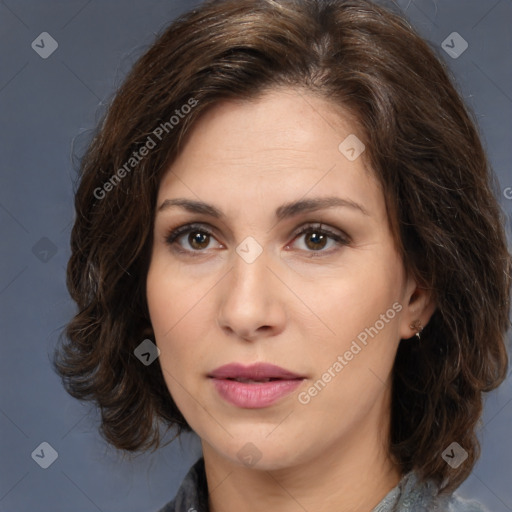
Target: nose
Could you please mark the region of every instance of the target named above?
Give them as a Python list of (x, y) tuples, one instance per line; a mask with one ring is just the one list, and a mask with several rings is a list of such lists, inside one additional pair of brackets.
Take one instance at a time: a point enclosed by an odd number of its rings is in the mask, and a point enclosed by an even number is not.
[(219, 303), (218, 318), (218, 323), (222, 330), (230, 336), (250, 341), (276, 335), (284, 330), (286, 319), (286, 310), (284, 306), (286, 298), (285, 285), (276, 276), (276, 271), (270, 269), (269, 260), (264, 250), (257, 259), (250, 263), (235, 253), (233, 266), (222, 286), (218, 291), (221, 295)]

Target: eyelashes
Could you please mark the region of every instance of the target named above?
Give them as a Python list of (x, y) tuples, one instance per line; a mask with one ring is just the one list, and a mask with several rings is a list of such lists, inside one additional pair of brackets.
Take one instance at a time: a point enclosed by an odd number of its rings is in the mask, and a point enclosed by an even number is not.
[[(204, 224), (198, 223), (192, 223), (183, 225), (169, 231), (165, 237), (165, 243), (178, 253), (189, 255), (193, 257), (204, 255), (206, 249), (210, 244), (211, 238), (215, 238), (213, 231)], [(286, 245), (286, 248), (290, 247), (298, 238), (309, 233), (313, 244), (313, 249), (306, 245), (302, 251), (306, 253), (308, 257), (315, 257), (329, 255), (345, 246), (349, 244), (351, 240), (345, 233), (331, 230), (329, 228), (323, 227), (321, 223), (310, 223), (303, 226), (294, 232), (292, 241)], [(201, 244), (207, 241), (206, 247), (186, 249), (179, 242), (182, 237), (187, 234), (193, 234), (197, 236), (191, 239), (190, 237), (185, 241), (190, 245), (191, 242)], [(324, 241), (328, 243), (329, 241), (333, 242), (334, 248), (325, 251)]]

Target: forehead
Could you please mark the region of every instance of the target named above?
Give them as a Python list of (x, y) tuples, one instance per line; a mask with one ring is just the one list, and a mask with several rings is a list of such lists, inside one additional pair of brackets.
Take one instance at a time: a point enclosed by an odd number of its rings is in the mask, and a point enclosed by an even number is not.
[(377, 210), (381, 209), (383, 198), (377, 180), (367, 167), (364, 150), (357, 159), (349, 159), (355, 152), (347, 153), (347, 144), (359, 152), (364, 147), (360, 141), (363, 137), (354, 118), (328, 100), (294, 89), (281, 89), (268, 92), (254, 101), (224, 101), (207, 110), (194, 126), (179, 155), (161, 181), (157, 204), (170, 197), (185, 197), (219, 203), (238, 210), (255, 202), (260, 205), (275, 205), (302, 197), (337, 194), (359, 202), (373, 203)]

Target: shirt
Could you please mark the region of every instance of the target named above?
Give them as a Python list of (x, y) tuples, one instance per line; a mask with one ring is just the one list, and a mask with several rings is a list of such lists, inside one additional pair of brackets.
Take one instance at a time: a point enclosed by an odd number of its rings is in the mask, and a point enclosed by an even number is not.
[[(450, 494), (438, 495), (438, 489), (433, 482), (420, 482), (415, 472), (411, 471), (403, 476), (400, 481), (371, 512), (488, 512), (481, 504), (473, 500), (466, 500), (454, 493)], [(174, 498), (157, 512), (209, 512), (208, 503), (208, 490), (203, 456), (191, 468), (183, 480)]]

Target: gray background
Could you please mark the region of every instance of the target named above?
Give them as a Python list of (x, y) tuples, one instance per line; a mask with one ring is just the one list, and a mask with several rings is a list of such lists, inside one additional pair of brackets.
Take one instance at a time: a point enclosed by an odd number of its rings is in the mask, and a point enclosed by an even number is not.
[[(97, 433), (98, 416), (66, 394), (48, 361), (62, 328), (75, 311), (65, 289), (65, 268), (69, 254), (68, 240), (73, 219), (72, 198), (74, 175), (72, 153), (80, 155), (88, 136), (129, 67), (171, 19), (199, 2), (176, 0), (122, 1), (76, 0), (66, 1), (6, 0), (0, 2), (0, 149), (1, 159), (0, 222), (2, 237), (0, 279), (0, 322), (1, 328), (0, 387), (0, 512), (32, 511), (36, 512), (155, 511), (173, 497), (184, 474), (201, 453), (197, 437), (190, 435), (155, 453), (127, 459), (106, 444)], [(400, 4), (419, 32), (435, 46), (454, 72), (459, 87), (478, 120), (489, 155), (500, 182), (499, 198), (509, 218), (508, 233), (512, 216), (512, 199), (507, 199), (507, 187), (512, 187), (510, 166), (512, 159), (512, 35), (512, 0), (400, 0)], [(479, 499), (493, 512), (512, 511), (512, 380), (510, 372), (507, 381), (496, 391), (487, 395), (480, 436), (483, 454), (473, 473), (458, 490), (462, 495)], [(468, 49), (454, 60), (441, 48), (442, 42), (455, 30), (468, 42)], [(59, 43), (56, 52), (43, 60), (30, 45), (43, 32), (48, 32)], [(59, 454), (49, 469), (42, 469), (30, 455), (43, 442), (48, 442)]]

